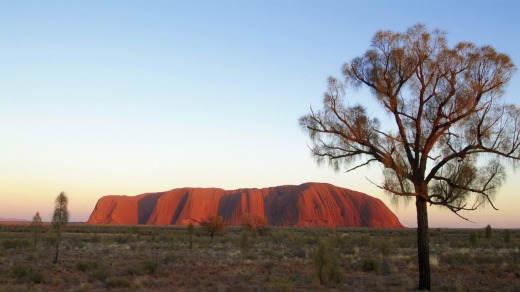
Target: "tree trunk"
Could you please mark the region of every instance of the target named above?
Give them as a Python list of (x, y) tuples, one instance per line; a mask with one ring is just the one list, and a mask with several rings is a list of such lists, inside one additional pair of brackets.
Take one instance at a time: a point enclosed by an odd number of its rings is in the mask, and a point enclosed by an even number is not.
[(421, 197), (416, 197), (417, 221), (417, 240), (418, 254), (419, 276), (419, 283), (418, 290), (430, 290), (430, 274), (429, 251), (429, 229), (428, 225), (427, 202)]
[(53, 262), (56, 263), (58, 262), (59, 249), (60, 239), (61, 232), (60, 227), (58, 227), (57, 234), (56, 247), (55, 258)]

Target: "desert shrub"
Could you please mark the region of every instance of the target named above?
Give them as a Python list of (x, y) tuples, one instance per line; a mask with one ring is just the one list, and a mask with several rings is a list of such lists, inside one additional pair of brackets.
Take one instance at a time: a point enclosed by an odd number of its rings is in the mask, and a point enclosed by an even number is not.
[(485, 264), (498, 264), (502, 262), (503, 262), (503, 260), (500, 256), (488, 254), (480, 254), (473, 259), (474, 263), (478, 266)]
[(242, 227), (250, 231), (255, 239), (258, 234), (258, 231), (266, 226), (266, 221), (264, 217), (260, 215), (255, 213), (250, 213), (252, 214), (244, 214), (241, 219), (241, 223)]
[(37, 269), (30, 265), (14, 263), (11, 268), (11, 271), (14, 277), (19, 280), (26, 279), (27, 279), (34, 283), (39, 283), (43, 282), (44, 277), (42, 271), (38, 269)]
[[(516, 264), (520, 264), (520, 251), (516, 250), (511, 252), (510, 253), (510, 257), (512, 262)], [(518, 278), (520, 278), (519, 276)]]
[(477, 235), (474, 231), (470, 231), (472, 232), (469, 232), (469, 239), (471, 246), (475, 247), (477, 244)]
[(124, 272), (125, 272), (126, 275), (130, 275), (133, 276), (138, 275), (140, 274), (140, 270), (138, 268), (135, 264), (131, 264), (126, 267)]
[(441, 260), (442, 263), (448, 264), (454, 266), (466, 265), (470, 265), (474, 263), (473, 259), (469, 254), (461, 252), (450, 252), (442, 255)]
[(29, 270), (29, 266), (24, 265), (15, 263), (11, 267), (11, 271), (15, 278), (20, 279), (28, 275)]
[(492, 232), (493, 234), (492, 227), (488, 224), (485, 230), (485, 236), (487, 239), (491, 239), (492, 237)]
[(161, 233), (158, 237), (158, 241), (163, 243), (167, 243), (172, 244), (174, 240), (174, 237), (172, 235)]
[(280, 256), (275, 250), (271, 249), (267, 248), (269, 249), (262, 249), (261, 251), (261, 255), (265, 258), (281, 258), (281, 254)]
[(55, 246), (57, 239), (54, 233), (47, 232), (44, 238), (44, 245), (47, 246)]
[(378, 268), (378, 261), (373, 258), (367, 258), (363, 260), (362, 269), (367, 272), (372, 271), (376, 271)]
[(313, 260), (315, 271), (321, 285), (327, 284), (331, 282), (340, 283), (342, 280), (342, 276), (340, 270), (337, 256), (332, 250), (328, 249), (324, 241), (320, 241), (318, 248), (313, 258)]
[(505, 230), (504, 235), (504, 243), (509, 244), (511, 241), (511, 235), (510, 230)]
[(87, 238), (86, 236), (84, 239), (85, 242), (96, 243), (100, 243), (101, 241), (101, 236), (98, 234), (96, 233), (92, 233), (94, 234), (90, 234)]
[(356, 248), (349, 246), (342, 248), (343, 253), (347, 255), (355, 255), (359, 249), (360, 248)]
[(358, 247), (368, 247), (370, 244), (370, 239), (369, 235), (363, 234), (361, 235), (356, 235), (353, 239), (353, 244)]
[(387, 257), (390, 253), (391, 249), (390, 242), (388, 240), (384, 239), (380, 241), (380, 244), (379, 249), (383, 257)]
[(2, 241), (2, 245), (4, 249), (24, 248), (28, 247), (32, 244), (26, 239), (6, 239)]
[(126, 244), (128, 242), (128, 238), (125, 236), (121, 235), (114, 237), (114, 242), (120, 244)]
[(78, 260), (75, 264), (75, 266), (76, 270), (81, 271), (88, 271), (92, 269), (90, 268), (98, 265), (97, 262), (90, 260)]
[(239, 241), (241, 256), (242, 254), (242, 262), (249, 251), (251, 247), (251, 242), (249, 238), (249, 233), (247, 232), (242, 232), (240, 236), (240, 243)]
[(91, 268), (91, 274), (93, 279), (95, 280), (104, 281), (111, 275), (111, 271), (109, 267), (107, 265), (103, 264), (98, 264)]
[(283, 242), (284, 236), (284, 234), (279, 230), (273, 230), (270, 234), (271, 239), (273, 242), (278, 244)]
[(145, 272), (151, 275), (156, 273), (159, 267), (159, 263), (157, 259), (148, 259), (142, 262), (142, 267)]
[(130, 282), (127, 280), (123, 278), (110, 278), (105, 281), (106, 285), (111, 288), (126, 288), (130, 287)]
[(292, 256), (296, 258), (300, 258), (302, 259), (306, 258), (306, 253), (304, 249), (298, 248), (300, 249), (297, 249), (292, 252)]
[(286, 279), (278, 277), (272, 277), (270, 280), (270, 281), (273, 285), (275, 289), (274, 288), (275, 291), (286, 292), (293, 291), (293, 283), (290, 281)]
[(164, 264), (174, 263), (180, 261), (182, 262), (182, 257), (179, 255), (173, 252), (169, 252), (162, 260)]
[(384, 275), (388, 275), (393, 273), (393, 268), (389, 260), (385, 257), (384, 257), (382, 261), (380, 272)]
[(91, 288), (89, 283), (87, 282), (80, 281), (80, 286), (79, 291), (90, 291)]
[(29, 280), (33, 282), (34, 283), (42, 283), (44, 280), (44, 276), (43, 272), (39, 269), (32, 269), (29, 274), (28, 276)]
[(141, 278), (138, 277), (133, 280), (132, 281), (130, 284), (130, 289), (135, 290), (136, 290), (140, 289), (143, 285)]
[(32, 262), (36, 259), (36, 256), (32, 253), (28, 253), (30, 254), (27, 254), (25, 258), (26, 258), (27, 261)]
[(131, 242), (130, 241), (129, 246), (132, 251), (135, 251), (138, 247), (138, 243), (136, 242)]

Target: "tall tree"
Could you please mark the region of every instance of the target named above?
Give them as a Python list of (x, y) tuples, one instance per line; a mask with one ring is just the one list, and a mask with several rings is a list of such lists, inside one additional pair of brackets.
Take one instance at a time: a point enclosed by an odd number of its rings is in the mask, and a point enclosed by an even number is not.
[(58, 263), (59, 249), (59, 245), (60, 245), (62, 229), (67, 225), (69, 217), (69, 213), (67, 208), (68, 204), (68, 199), (65, 193), (61, 192), (55, 199), (55, 206), (53, 215), (52, 220), (52, 226), (57, 234), (56, 245), (56, 250), (55, 254), (54, 263)]
[(36, 212), (35, 216), (33, 217), (31, 225), (34, 237), (34, 245), (36, 246), (39, 234), (41, 232), (42, 226), (42, 220), (40, 215), (39, 212)]
[[(344, 82), (330, 77), (323, 101), (323, 109), (302, 116), (299, 121), (301, 126), (309, 135), (312, 141), (312, 153), (318, 162), (327, 161), (336, 170), (345, 165), (349, 171), (374, 163), (382, 165), (384, 181), (377, 185), (395, 199), (402, 198), (415, 199), (417, 215), (417, 232), (419, 275), (419, 289), (430, 289), (429, 236), (427, 204), (443, 206), (465, 219), (459, 212), (463, 210), (474, 210), (485, 204), (493, 206), (493, 198), (505, 177), (504, 160), (518, 160), (520, 152), (520, 121), (518, 108), (501, 100), (505, 87), (516, 68), (509, 57), (489, 46), (480, 47), (468, 42), (460, 42), (452, 48), (447, 46), (446, 34), (439, 30), (428, 31), (423, 25), (418, 24), (401, 33), (389, 31), (380, 31), (375, 34), (366, 53), (344, 64), (343, 68)], [(391, 121), (382, 128), (379, 120), (369, 115), (363, 106), (345, 104), (345, 90), (348, 86), (369, 88), (375, 98)]]

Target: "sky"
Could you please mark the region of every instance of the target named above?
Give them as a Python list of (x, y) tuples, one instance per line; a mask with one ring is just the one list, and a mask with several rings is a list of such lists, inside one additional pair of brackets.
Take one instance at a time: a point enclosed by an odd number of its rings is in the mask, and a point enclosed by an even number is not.
[[(325, 182), (363, 192), (384, 201), (406, 227), (416, 227), (415, 204), (392, 205), (389, 197), (367, 180), (381, 182), (381, 168), (374, 166), (347, 173), (316, 165), (308, 147), (310, 141), (298, 126), (298, 118), (309, 112), (310, 106), (319, 110), (328, 76), (341, 77), (341, 65), (366, 51), (374, 34), (379, 30), (403, 31), (417, 23), (446, 31), (449, 45), (464, 41), (493, 46), (497, 51), (508, 54), (518, 66), (520, 62), (519, 1), (312, 1), (308, 0), (256, 1), (11, 1), (1, 0), (0, 6), (0, 217), (30, 220), (39, 211), (44, 221), (51, 219), (54, 199), (63, 190), (69, 198), (70, 221), (85, 222), (102, 195), (134, 195), (183, 187), (256, 188), (312, 182)], [(436, 207), (429, 208), (430, 227), (481, 228), (488, 224), (497, 228), (519, 228), (520, 173), (509, 168), (507, 180), (494, 201), (498, 212), (489, 207), (462, 214), (474, 222), (464, 221), (447, 210)], [(362, 89), (348, 92), (349, 98), (366, 106), (372, 116), (384, 115), (370, 94)], [(520, 105), (520, 76), (518, 71), (511, 80), (503, 100)]]

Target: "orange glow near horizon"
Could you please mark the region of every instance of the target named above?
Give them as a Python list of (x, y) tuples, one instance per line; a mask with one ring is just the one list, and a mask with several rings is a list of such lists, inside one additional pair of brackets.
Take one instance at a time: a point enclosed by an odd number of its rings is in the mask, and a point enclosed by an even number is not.
[[(132, 187), (118, 190), (115, 186), (90, 186), (69, 184), (62, 190), (43, 182), (23, 183), (19, 181), (3, 182), (1, 192), (4, 203), (1, 207), (0, 217), (30, 220), (39, 211), (44, 221), (50, 221), (55, 197), (64, 190), (69, 197), (69, 210), (71, 214), (70, 222), (85, 222), (93, 210), (98, 199), (105, 195), (136, 195), (147, 192), (166, 191), (180, 186), (158, 189), (141, 189), (132, 192)], [(496, 228), (520, 228), (518, 224), (518, 217), (515, 206), (517, 198), (515, 196), (513, 184), (506, 184), (496, 197), (495, 204), (499, 210), (493, 210), (490, 205), (471, 212), (466, 212), (461, 215), (469, 218), (472, 222), (461, 219), (447, 209), (434, 206), (429, 208), (429, 219), (431, 228), (482, 228), (489, 224)], [(374, 191), (373, 186), (369, 186), (366, 190), (359, 189), (357, 190), (379, 198), (394, 212), (405, 227), (412, 228), (416, 226), (415, 207), (413, 202), (396, 206), (392, 205), (387, 195), (378, 195), (369, 193)], [(353, 186), (336, 185), (356, 190)], [(510, 180), (520, 179), (516, 173)]]

